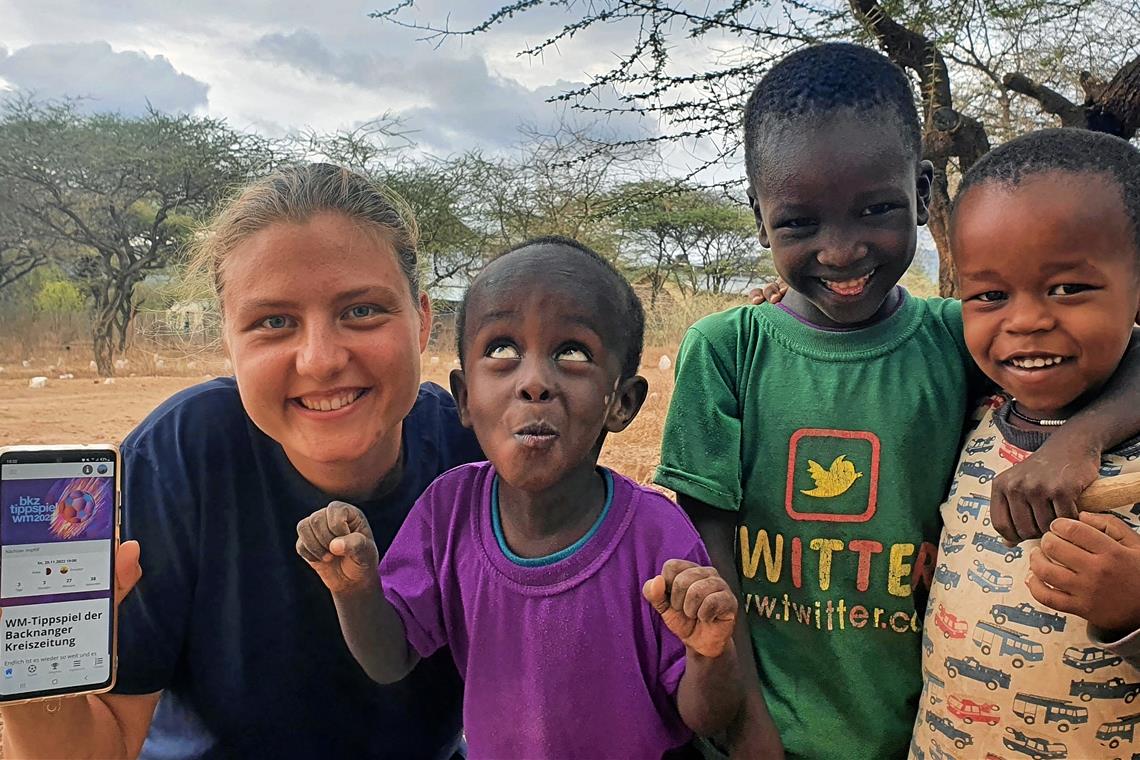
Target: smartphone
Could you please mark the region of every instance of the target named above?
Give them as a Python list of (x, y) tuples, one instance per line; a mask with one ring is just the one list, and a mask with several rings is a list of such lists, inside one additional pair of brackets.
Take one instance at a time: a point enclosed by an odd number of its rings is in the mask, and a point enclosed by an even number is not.
[(117, 448), (111, 445), (54, 445), (0, 447), (0, 704), (109, 690), (113, 686), (116, 668), (116, 612), (114, 602), (114, 561), (119, 538), (121, 461)]

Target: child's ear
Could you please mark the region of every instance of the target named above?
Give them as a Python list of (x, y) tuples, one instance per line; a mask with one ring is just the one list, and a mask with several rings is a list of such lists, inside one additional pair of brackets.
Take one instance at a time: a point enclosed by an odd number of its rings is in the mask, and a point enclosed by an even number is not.
[(748, 199), (749, 205), (753, 213), (755, 221), (757, 225), (759, 243), (765, 248), (770, 248), (768, 233), (764, 224), (761, 212), (755, 191), (750, 185), (746, 191)]
[(916, 184), (917, 214), (917, 222), (919, 226), (926, 225), (929, 220), (932, 197), (933, 174), (934, 170), (933, 164), (928, 159), (919, 162)]
[(460, 421), (463, 426), (469, 429), (471, 428), (468, 415), (467, 406), (467, 401), (468, 397), (464, 372), (460, 369), (453, 369), (449, 376), (451, 392), (456, 402), (458, 412)]
[(604, 430), (611, 433), (621, 432), (633, 421), (647, 397), (648, 385), (647, 380), (638, 374), (621, 382), (615, 391), (615, 400), (611, 403)]

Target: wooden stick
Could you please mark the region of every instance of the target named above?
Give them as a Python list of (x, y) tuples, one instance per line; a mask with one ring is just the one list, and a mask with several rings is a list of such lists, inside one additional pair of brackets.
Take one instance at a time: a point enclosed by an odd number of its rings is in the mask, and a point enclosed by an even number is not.
[(1094, 512), (1103, 512), (1140, 503), (1140, 472), (1132, 472), (1111, 477), (1102, 477), (1089, 486), (1078, 498), (1077, 505), (1080, 510)]

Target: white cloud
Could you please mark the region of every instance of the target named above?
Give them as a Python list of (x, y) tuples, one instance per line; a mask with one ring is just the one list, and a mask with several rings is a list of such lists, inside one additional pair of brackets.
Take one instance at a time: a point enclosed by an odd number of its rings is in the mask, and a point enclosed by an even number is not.
[(0, 47), (0, 76), (13, 88), (47, 98), (82, 98), (84, 107), (93, 110), (136, 114), (145, 112), (148, 104), (159, 110), (170, 112), (192, 112), (206, 109), (208, 102), (208, 85), (176, 70), (169, 60), (161, 55), (152, 56), (138, 51), (116, 51), (106, 42), (85, 43), (46, 43), (29, 45), (9, 52)]
[[(170, 97), (155, 105), (185, 110), (188, 104), (240, 127), (276, 134), (307, 127), (322, 131), (352, 127), (386, 112), (402, 115), (423, 150), (441, 155), (478, 147), (494, 152), (517, 144), (521, 124), (546, 131), (563, 118), (564, 106), (546, 100), (602, 71), (628, 43), (628, 25), (602, 26), (535, 60), (515, 54), (570, 18), (564, 9), (539, 9), (522, 15), (484, 35), (448, 40), (438, 47), (418, 40), (419, 33), (367, 17), (368, 12), (394, 4), (389, 0), (325, 0), (317, 9), (307, 0), (196, 0), (193, 4), (171, 0), (118, 0), (112, 3), (74, 0), (0, 1), (0, 35), (9, 48), (30, 49), (51, 46), (102, 50), (116, 56), (130, 52), (155, 67), (169, 67), (160, 77), (183, 76), (209, 92), (164, 87)], [(102, 106), (124, 108), (142, 98), (139, 81), (118, 76), (87, 82), (73, 72), (53, 79), (46, 56), (26, 60), (18, 87), (36, 79), (39, 89), (54, 92), (77, 83)], [(496, 0), (418, 0), (417, 17), (436, 22), (449, 18), (455, 27), (477, 23), (500, 5)], [(656, 121), (628, 115), (607, 119), (601, 129), (623, 137), (656, 130)], [(581, 125), (595, 118), (570, 111), (570, 120)], [(0, 80), (15, 80), (6, 70), (0, 70)], [(606, 93), (604, 103), (614, 105), (617, 99)]]

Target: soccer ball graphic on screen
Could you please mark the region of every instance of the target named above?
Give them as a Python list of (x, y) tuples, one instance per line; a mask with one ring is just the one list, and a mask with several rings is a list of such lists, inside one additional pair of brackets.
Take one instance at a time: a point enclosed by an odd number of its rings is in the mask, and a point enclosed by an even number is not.
[(66, 524), (79, 525), (87, 521), (94, 514), (95, 506), (95, 501), (92, 495), (82, 490), (76, 489), (65, 494), (56, 505), (57, 514)]
[(97, 496), (84, 488), (78, 488), (73, 485), (64, 492), (56, 501), (50, 530), (58, 537), (66, 540), (78, 537), (85, 530), (97, 511)]

